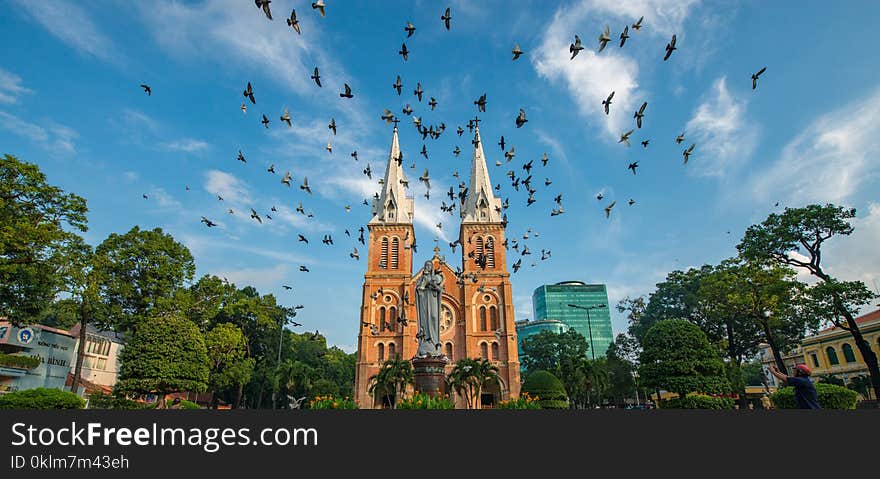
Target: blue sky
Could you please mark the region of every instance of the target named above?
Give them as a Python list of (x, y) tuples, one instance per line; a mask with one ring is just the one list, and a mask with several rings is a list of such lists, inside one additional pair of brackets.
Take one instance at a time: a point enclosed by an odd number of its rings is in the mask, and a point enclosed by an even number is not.
[[(388, 107), (402, 118), (400, 141), (416, 202), (418, 261), (430, 256), (434, 237), (457, 237), (459, 218), (438, 211), (443, 192), (468, 175), (471, 137), (454, 133), (477, 113), (472, 102), (485, 91), (489, 101), (480, 126), (492, 178), (510, 200), (508, 237), (521, 237), (529, 227), (540, 236), (525, 241), (533, 253), (512, 280), (517, 319), (532, 317), (530, 294), (540, 284), (574, 279), (607, 283), (612, 304), (626, 295), (647, 294), (669, 271), (732, 257), (744, 229), (780, 206), (829, 201), (857, 207), (856, 234), (831, 244), (825, 259), (833, 273), (880, 287), (880, 203), (876, 194), (880, 159), (880, 59), (874, 49), (879, 36), (863, 19), (880, 17), (877, 2), (793, 2), (668, 0), (539, 2), (451, 1), (452, 29), (446, 32), (439, 18), (446, 5), (435, 2), (327, 1), (327, 16), (323, 19), (302, 0), (274, 0), (271, 22), (248, 0), (126, 2), (114, 0), (88, 2), (4, 0), (0, 39), (7, 46), (0, 60), (0, 150), (40, 165), (52, 182), (89, 199), (90, 243), (135, 226), (163, 228), (192, 249), (200, 274), (213, 273), (276, 295), (285, 305), (305, 304), (298, 319), (348, 351), (355, 347), (365, 262), (349, 258), (359, 228), (371, 218), (362, 200), (377, 190), (390, 146), (391, 130), (378, 116)], [(547, 152), (549, 166), (533, 168), (537, 203), (526, 207), (526, 193), (513, 191), (505, 173)], [(425, 124), (448, 125), (440, 139), (423, 142), (401, 109), (408, 103)], [(632, 113), (644, 101), (648, 102), (643, 128), (635, 131), (631, 148), (617, 142), (622, 133), (635, 127)], [(416, 24), (408, 62), (398, 55), (407, 20)], [(619, 48), (617, 35), (642, 15), (644, 27)], [(261, 226), (245, 215), (251, 206), (264, 215), (274, 205), (280, 211)], [(241, 113), (242, 89), (252, 81), (257, 102)], [(283, 22), (292, 7), (297, 11), (303, 35), (299, 36)], [(614, 40), (599, 54), (596, 37), (608, 23)], [(416, 178), (429, 167), (433, 188), (430, 202)], [(502, 134), (517, 156), (507, 164), (496, 142)], [(567, 48), (578, 33), (586, 48), (572, 61)], [(551, 218), (552, 198), (561, 192), (566, 214)], [(664, 63), (664, 45), (675, 32), (678, 50)], [(527, 112), (529, 122), (519, 130), (513, 122), (520, 107)], [(752, 92), (750, 75), (765, 65), (768, 69)], [(616, 91), (609, 116), (602, 112), (601, 99)], [(318, 65), (325, 85), (319, 89), (308, 77)], [(296, 187), (306, 175), (315, 193), (310, 196)], [(286, 107), (294, 120), (290, 129), (277, 120)], [(696, 142), (689, 165), (683, 165), (681, 151)], [(352, 85), (354, 99), (340, 99), (343, 82)], [(286, 169), (294, 176), (294, 189), (279, 183)], [(426, 92), (421, 104), (411, 92), (418, 81)], [(222, 226), (208, 230), (198, 220), (205, 215)], [(405, 92), (401, 97), (390, 87), (400, 74)], [(511, 61), (514, 42), (526, 52), (519, 60)], [(622, 332), (626, 320), (614, 312), (614, 329)], [(617, 200), (611, 219), (604, 219), (603, 207)], [(319, 243), (323, 234), (333, 235), (335, 247)], [(332, 116), (339, 127), (336, 137), (326, 128)], [(272, 120), (268, 131), (258, 122), (263, 112)], [(313, 219), (294, 212), (300, 200)], [(551, 260), (539, 261), (541, 248), (553, 251)], [(369, 163), (374, 173), (372, 182), (360, 173)], [(454, 265), (459, 257), (444, 246), (443, 252)], [(640, 161), (637, 176), (626, 169), (632, 161)], [(153, 96), (144, 95), (140, 83), (151, 85)], [(434, 112), (426, 104), (432, 95), (439, 104)], [(311, 244), (298, 243), (296, 234), (305, 234)], [(235, 160), (240, 148), (248, 164)], [(429, 160), (418, 154), (425, 142)], [(280, 175), (265, 172), (272, 163)], [(683, 131), (685, 144), (673, 141)]]

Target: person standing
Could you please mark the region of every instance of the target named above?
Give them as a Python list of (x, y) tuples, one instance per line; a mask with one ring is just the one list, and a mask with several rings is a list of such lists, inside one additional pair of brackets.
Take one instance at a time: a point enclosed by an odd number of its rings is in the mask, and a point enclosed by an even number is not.
[(794, 396), (798, 409), (821, 409), (818, 400), (818, 396), (815, 387), (809, 377), (811, 373), (810, 368), (803, 364), (799, 364), (794, 367), (795, 376), (788, 376), (782, 373), (774, 366), (770, 366), (769, 371), (778, 379), (786, 382), (786, 384), (794, 388)]

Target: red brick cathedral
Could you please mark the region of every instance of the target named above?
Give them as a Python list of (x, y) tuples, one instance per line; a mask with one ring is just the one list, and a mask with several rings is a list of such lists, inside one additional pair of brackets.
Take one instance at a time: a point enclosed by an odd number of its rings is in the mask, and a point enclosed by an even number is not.
[[(520, 383), (511, 283), (506, 264), (505, 231), (500, 199), (494, 196), (477, 124), (475, 132), (469, 184), (458, 202), (462, 221), (455, 251), (461, 251), (460, 275), (439, 253), (439, 247), (415, 257), (418, 248), (413, 227), (414, 201), (407, 194), (408, 182), (404, 175), (396, 125), (381, 192), (373, 204), (373, 216), (369, 223), (368, 253), (360, 317), (355, 385), (356, 399), (361, 408), (380, 408), (388, 399), (368, 394), (370, 378), (377, 373), (383, 362), (390, 358), (412, 359), (416, 354), (418, 343), (416, 337), (418, 326), (414, 288), (424, 263), (432, 260), (435, 270), (441, 270), (444, 280), (440, 328), (442, 349), (449, 361), (446, 367), (448, 373), (455, 361), (465, 357), (488, 359), (499, 367), (502, 385), (485, 388), (480, 401), (485, 408), (519, 395)], [(466, 406), (461, 398), (456, 398), (459, 407)], [(413, 277), (414, 261), (417, 274)]]

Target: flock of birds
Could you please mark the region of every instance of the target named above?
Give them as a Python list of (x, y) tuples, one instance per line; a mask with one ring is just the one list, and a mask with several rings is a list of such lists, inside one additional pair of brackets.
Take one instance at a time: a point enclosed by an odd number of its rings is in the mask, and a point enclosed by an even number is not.
[[(534, 160), (530, 159), (520, 165), (521, 175), (516, 168), (508, 170), (506, 174), (514, 191), (527, 195), (525, 202), (528, 208), (537, 201), (535, 197), (540, 180), (533, 180)], [(413, 125), (424, 141), (439, 139), (447, 129), (446, 123), (426, 125), (422, 118), (414, 115), (415, 110), (409, 102), (401, 110), (403, 115), (411, 117)], [(526, 241), (540, 236), (530, 228), (521, 236), (513, 235), (501, 245), (517, 252), (519, 257), (512, 265), (514, 274), (522, 267), (523, 257), (533, 255)], [(449, 200), (448, 204), (443, 200), (440, 207), (442, 213), (453, 215), (456, 207), (461, 208), (468, 194), (468, 186), (456, 170), (452, 176), (460, 181), (457, 193), (452, 185), (445, 194)], [(645, 100), (634, 113), (635, 127), (621, 134), (618, 142), (630, 147), (630, 140), (635, 131), (642, 128), (648, 104)], [(516, 156), (515, 148), (501, 135), (497, 143), (506, 161), (495, 161), (497, 167), (511, 163)], [(257, 96), (251, 82), (247, 82), (242, 92), (244, 99), (239, 108), (246, 115), (249, 105), (257, 105)], [(406, 43), (417, 30), (411, 21), (403, 27), (406, 37), (398, 53), (405, 63), (412, 53)], [(418, 81), (412, 93), (420, 104), (427, 95), (427, 104), (432, 112), (438, 107), (437, 99), (427, 94)], [(623, 48), (630, 36), (630, 26), (635, 33), (643, 28), (644, 16), (632, 24), (625, 26), (619, 37), (619, 47)], [(278, 211), (274, 205), (264, 214), (251, 207), (248, 216), (257, 223), (273, 220), (272, 214)], [(365, 246), (365, 227), (359, 226), (349, 257), (355, 260), (361, 259), (356, 243)], [(579, 53), (586, 48), (578, 34), (574, 36), (574, 42), (569, 45), (570, 60), (574, 61)], [(598, 52), (602, 52), (613, 38), (607, 24), (598, 37)], [(424, 198), (431, 199), (431, 178), (426, 167), (417, 181), (425, 185)], [(301, 22), (294, 8), (286, 20), (288, 26), (301, 36)], [(565, 213), (561, 193), (554, 195), (550, 217)], [(271, 0), (255, 0), (256, 7), (261, 10), (268, 20), (272, 20)], [(396, 127), (401, 120), (389, 109), (384, 109), (379, 118)], [(473, 273), (466, 274), (457, 268), (456, 273), (459, 284), (469, 281), (477, 283), (479, 278)], [(473, 102), (478, 113), (486, 112), (488, 94), (484, 93)], [(520, 108), (514, 119), (515, 128), (522, 128), (528, 121), (525, 110)], [(355, 96), (350, 84), (344, 83), (338, 96), (344, 100), (351, 100)], [(663, 61), (668, 61), (676, 49), (676, 34), (666, 45)], [(507, 216), (504, 212), (510, 206), (510, 198), (506, 196), (497, 211), (502, 215), (502, 223), (507, 227)], [(315, 65), (310, 77), (318, 88), (323, 88), (321, 71)], [(439, 17), (446, 30), (450, 30), (452, 18), (450, 7)], [(313, 10), (322, 17), (326, 17), (326, 6), (322, 0), (311, 3)], [(391, 86), (398, 96), (402, 96), (404, 88), (401, 76), (397, 75)], [(611, 91), (601, 103), (605, 114), (609, 114), (615, 93)], [(687, 164), (696, 147), (694, 142), (682, 150), (683, 164)], [(294, 179), (290, 171), (285, 171), (279, 182), (291, 189)], [(476, 117), (467, 121), (466, 128), (471, 133), (478, 131), (480, 119)], [(278, 119), (290, 129), (293, 120), (287, 108)], [(486, 268), (486, 258), (472, 253), (468, 254), (478, 267)], [(517, 42), (511, 51), (514, 62), (526, 53)], [(306, 176), (297, 187), (308, 195), (313, 193)], [(618, 201), (614, 200), (603, 207), (606, 218), (610, 217)], [(295, 213), (314, 219), (314, 214), (305, 210), (300, 200)], [(766, 71), (766, 67), (751, 75), (753, 90), (757, 87), (758, 78)], [(216, 227), (219, 223), (202, 215), (201, 222), (208, 228)], [(332, 235), (324, 234), (321, 243), (327, 246), (335, 245)], [(549, 260), (552, 256), (550, 249), (541, 249), (540, 261)], [(337, 123), (332, 117), (327, 129), (335, 136), (337, 132)], [(268, 129), (272, 121), (263, 113), (259, 122)], [(417, 252), (415, 240), (407, 237), (405, 246)], [(640, 164), (636, 160), (626, 167), (635, 175)], [(545, 152), (539, 160), (542, 168), (548, 166), (549, 158)], [(362, 172), (368, 179), (372, 179), (372, 169), (368, 163)], [(248, 161), (240, 149), (236, 159), (244, 165)], [(419, 154), (429, 160), (427, 145), (423, 144)], [(153, 89), (146, 84), (140, 84), (145, 93), (150, 97)], [(453, 253), (460, 244), (459, 239), (448, 244)], [(298, 233), (298, 242), (309, 244), (308, 237)], [(464, 134), (465, 128), (460, 125), (454, 130), (460, 138)], [(676, 144), (684, 144), (685, 132), (675, 138)], [(274, 163), (267, 168), (268, 174), (277, 175)], [(543, 186), (548, 189), (553, 182), (545, 176)], [(306, 274), (311, 270), (304, 265), (299, 265), (299, 271)], [(650, 138), (641, 140), (642, 147), (648, 149)], [(462, 151), (457, 145), (452, 153), (457, 158)], [(499, 183), (493, 187), (499, 196), (503, 186)], [(350, 154), (354, 161), (359, 161), (357, 150)], [(332, 155), (333, 147), (329, 141), (325, 148)], [(478, 147), (479, 135), (475, 135), (472, 144)], [(343, 234), (352, 239), (352, 232), (346, 228)], [(402, 151), (396, 161), (402, 166), (403, 158)], [(595, 196), (601, 202), (605, 195), (601, 192)], [(345, 204), (345, 212), (351, 212), (351, 204)], [(310, 337), (317, 340), (320, 332), (316, 331)], [(408, 181), (401, 179), (402, 186), (409, 188)], [(293, 316), (303, 306), (299, 305), (293, 309)], [(362, 204), (370, 207), (368, 199), (364, 197)], [(627, 202), (631, 207), (636, 203), (631, 197)], [(284, 290), (292, 290), (291, 286), (283, 284)], [(227, 214), (238, 214), (230, 207)], [(373, 196), (374, 201), (379, 199), (378, 193)], [(414, 161), (409, 168), (417, 168)], [(218, 194), (217, 201), (225, 201)], [(435, 226), (442, 229), (442, 221)], [(400, 323), (406, 325), (405, 316)], [(375, 329), (371, 323), (363, 324)]]

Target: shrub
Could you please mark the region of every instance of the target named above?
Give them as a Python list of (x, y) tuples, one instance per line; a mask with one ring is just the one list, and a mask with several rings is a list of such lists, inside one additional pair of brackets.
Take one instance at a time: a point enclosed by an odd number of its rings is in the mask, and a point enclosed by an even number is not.
[(123, 395), (109, 395), (96, 393), (89, 396), (88, 409), (111, 409), (128, 410), (149, 409), (155, 407), (156, 403), (150, 404), (136, 401), (129, 399)]
[(716, 397), (700, 394), (694, 394), (692, 393), (683, 398), (674, 398), (661, 402), (661, 408), (666, 409), (734, 409), (734, 399), (723, 397)]
[[(855, 409), (858, 398), (858, 394), (854, 391), (840, 386), (824, 383), (815, 383), (820, 406), (824, 409)], [(771, 398), (775, 406), (780, 409), (796, 409), (797, 407), (794, 397), (794, 389), (791, 387), (783, 387), (772, 394)]]
[(0, 396), (0, 409), (80, 409), (84, 407), (85, 401), (80, 397), (73, 393), (59, 389), (43, 388), (32, 389), (8, 393)]
[(527, 392), (523, 392), (518, 398), (507, 401), (502, 401), (497, 405), (497, 409), (542, 409), (538, 399), (530, 396)]
[(528, 375), (522, 387), (523, 392), (536, 399), (542, 409), (567, 409), (569, 405), (568, 397), (563, 384), (557, 377), (547, 371), (539, 370)]
[(310, 409), (358, 409), (358, 407), (354, 400), (347, 398), (336, 398), (331, 395), (327, 396), (318, 396), (309, 402)]
[(40, 359), (35, 357), (0, 353), (0, 366), (28, 369), (34, 369), (40, 365)]
[(421, 393), (417, 393), (410, 398), (404, 399), (399, 401), (396, 406), (397, 409), (455, 409), (454, 401), (447, 396), (438, 396), (433, 398), (427, 394)]
[(187, 400), (181, 400), (179, 409), (190, 409), (188, 410), (197, 409), (195, 410), (201, 409), (199, 405), (197, 403)]

